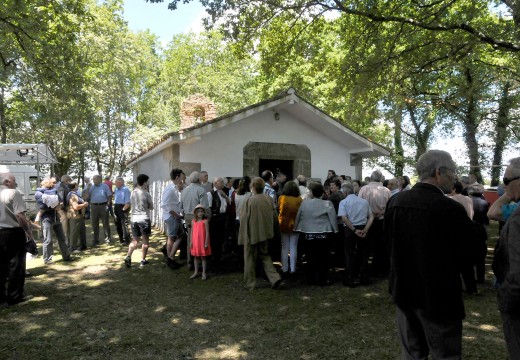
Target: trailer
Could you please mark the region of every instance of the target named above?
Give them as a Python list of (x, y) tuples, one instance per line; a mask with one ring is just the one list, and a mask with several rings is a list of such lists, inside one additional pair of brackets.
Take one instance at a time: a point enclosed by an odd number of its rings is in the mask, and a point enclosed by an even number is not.
[(54, 173), (53, 168), (57, 161), (54, 154), (48, 145), (44, 144), (0, 144), (0, 172), (9, 172), (14, 175), (18, 185), (17, 189), (21, 192), (26, 203), (27, 209), (29, 213), (36, 213), (36, 206), (34, 198), (34, 194), (41, 181), (43, 174), (41, 169), (42, 165), (49, 165), (51, 168), (51, 173)]

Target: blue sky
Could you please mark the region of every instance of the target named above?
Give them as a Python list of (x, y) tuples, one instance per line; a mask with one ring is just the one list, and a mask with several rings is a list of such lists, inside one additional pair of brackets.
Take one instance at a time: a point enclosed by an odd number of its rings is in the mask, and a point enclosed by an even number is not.
[(131, 30), (135, 32), (148, 29), (160, 37), (161, 42), (169, 42), (173, 35), (190, 31), (190, 29), (196, 32), (202, 29), (201, 20), (205, 13), (199, 1), (194, 0), (188, 4), (179, 4), (178, 9), (174, 11), (168, 10), (168, 0), (166, 0), (162, 3), (150, 3), (145, 0), (124, 0), (124, 17), (128, 24)]

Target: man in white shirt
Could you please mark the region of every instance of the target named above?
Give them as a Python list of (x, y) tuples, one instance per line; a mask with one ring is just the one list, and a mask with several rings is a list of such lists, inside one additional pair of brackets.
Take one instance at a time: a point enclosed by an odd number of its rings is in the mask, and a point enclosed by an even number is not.
[(164, 190), (161, 201), (161, 207), (163, 215), (163, 219), (167, 236), (166, 253), (167, 266), (173, 269), (180, 267), (175, 261), (175, 255), (181, 243), (181, 237), (177, 236), (182, 225), (182, 220), (183, 216), (182, 212), (180, 191), (178, 187), (182, 182), (182, 177), (183, 171), (175, 167), (170, 173), (170, 177), (172, 181)]
[(17, 185), (14, 175), (7, 173), (0, 173), (0, 309), (25, 301), (24, 294), (25, 270), (26, 269), (25, 256), (26, 255), (25, 246), (26, 241), (33, 240), (32, 233), (28, 222), (25, 216), (26, 208), (21, 193), (16, 190)]

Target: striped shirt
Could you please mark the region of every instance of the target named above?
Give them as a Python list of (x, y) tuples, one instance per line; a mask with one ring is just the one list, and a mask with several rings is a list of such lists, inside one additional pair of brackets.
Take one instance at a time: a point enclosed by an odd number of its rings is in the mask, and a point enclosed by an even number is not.
[(374, 219), (383, 219), (387, 203), (390, 198), (391, 194), (389, 189), (383, 186), (381, 182), (371, 182), (367, 185), (362, 187), (359, 192), (358, 196), (363, 199), (367, 200), (374, 215)]

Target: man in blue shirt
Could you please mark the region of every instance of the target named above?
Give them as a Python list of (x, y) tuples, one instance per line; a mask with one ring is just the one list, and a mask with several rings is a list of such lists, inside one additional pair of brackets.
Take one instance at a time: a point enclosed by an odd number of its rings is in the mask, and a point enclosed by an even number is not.
[(89, 200), (91, 207), (91, 214), (92, 226), (94, 235), (93, 240), (93, 246), (99, 245), (99, 220), (102, 220), (105, 236), (105, 242), (110, 244), (110, 229), (108, 213), (108, 208), (112, 201), (112, 192), (106, 184), (102, 182), (102, 177), (99, 175), (93, 175), (93, 184), (90, 189), (89, 194)]
[(368, 231), (373, 223), (374, 217), (369, 205), (368, 201), (355, 195), (352, 183), (348, 182), (343, 184), (342, 188), (345, 192), (346, 198), (339, 203), (338, 216), (342, 219), (343, 227), (343, 234), (345, 261), (345, 272), (344, 285), (354, 287), (364, 284), (368, 284), (369, 279), (368, 272), (368, 259), (369, 251), (368, 240), (366, 237)]
[(129, 211), (131, 204), (130, 200), (131, 192), (125, 185), (123, 177), (116, 177), (115, 182), (116, 187), (114, 193), (114, 209), (116, 226), (120, 244), (123, 245), (128, 245), (130, 241), (130, 236), (128, 228), (129, 223), (128, 216)]

